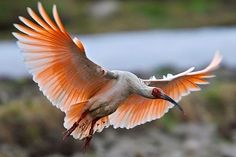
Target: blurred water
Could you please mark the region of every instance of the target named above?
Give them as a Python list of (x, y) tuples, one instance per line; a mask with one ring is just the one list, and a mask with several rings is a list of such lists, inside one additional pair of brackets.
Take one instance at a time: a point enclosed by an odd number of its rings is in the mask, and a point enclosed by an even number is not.
[[(181, 67), (198, 66), (210, 61), (216, 50), (220, 50), (224, 58), (224, 63), (230, 66), (236, 66), (236, 27), (232, 27), (230, 28), (210, 28), (192, 29), (170, 30), (158, 30), (135, 32), (127, 32), (107, 34), (87, 35), (81, 35), (80, 38), (84, 44), (87, 52), (88, 57), (97, 63), (109, 69), (132, 70), (137, 70), (139, 69), (144, 70), (156, 67), (165, 64), (173, 64)], [(4, 75), (11, 76), (24, 76), (28, 74), (23, 63), (20, 51), (17, 47), (14, 41), (1, 41), (0, 44), (1, 53), (0, 58), (0, 76)]]

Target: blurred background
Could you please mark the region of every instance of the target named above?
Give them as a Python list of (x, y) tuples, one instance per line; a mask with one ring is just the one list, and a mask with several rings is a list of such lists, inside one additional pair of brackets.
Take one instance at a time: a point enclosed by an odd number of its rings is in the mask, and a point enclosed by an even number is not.
[(89, 151), (84, 155), (81, 150), (81, 141), (70, 138), (66, 141), (62, 140), (64, 130), (63, 125), (64, 114), (54, 107), (50, 103), (42, 94), (27, 72), (19, 49), (16, 44), (11, 32), (17, 30), (13, 28), (13, 23), (20, 23), (18, 15), (29, 17), (26, 12), (26, 7), (36, 8), (37, 0), (0, 0), (0, 47), (1, 51), (0, 58), (0, 157), (112, 157), (210, 157), (214, 156), (225, 157), (236, 157), (236, 0), (149, 0), (145, 1), (105, 0), (41, 0), (50, 15), (53, 3), (57, 4), (60, 16), (68, 31), (74, 36), (79, 35), (86, 49), (88, 57), (97, 63), (109, 69), (129, 70), (143, 78), (147, 78), (154, 74), (159, 78), (169, 73), (175, 74), (193, 66), (200, 69), (207, 65), (212, 58), (216, 50), (220, 50), (224, 58), (221, 68), (216, 73), (217, 77), (211, 80), (211, 84), (201, 92), (196, 92), (182, 99), (180, 103), (187, 113), (187, 117), (183, 117), (178, 110), (173, 109), (161, 119), (136, 127), (131, 130), (119, 129), (115, 130), (111, 127), (95, 135)]

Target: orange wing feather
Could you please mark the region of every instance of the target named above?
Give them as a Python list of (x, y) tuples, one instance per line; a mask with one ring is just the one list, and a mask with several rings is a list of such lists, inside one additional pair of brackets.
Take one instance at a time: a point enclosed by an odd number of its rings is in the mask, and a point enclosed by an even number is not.
[(82, 43), (76, 38), (73, 41), (66, 31), (60, 19), (55, 4), (53, 7), (53, 15), (55, 22), (52, 21), (47, 14), (41, 3), (38, 3), (38, 7), (41, 17), (36, 14), (31, 8), (26, 8), (29, 14), (35, 22), (34, 22), (23, 17), (18, 17), (24, 24), (13, 24), (22, 33), (12, 33), (19, 40), (18, 44), (23, 52), (24, 59), (26, 64), (33, 76), (34, 81), (37, 82), (42, 91), (53, 104), (65, 112), (69, 109), (71, 105), (88, 100), (92, 95), (100, 89), (103, 85), (107, 83), (108, 79), (104, 77), (104, 73), (101, 67), (89, 60), (86, 56)]
[[(24, 24), (13, 24), (21, 33), (17, 33), (13, 32), (13, 35), (20, 41), (16, 42), (23, 52), (24, 60), (26, 64), (33, 76), (34, 81), (38, 83), (40, 89), (44, 94), (52, 103), (54, 105), (66, 113), (64, 125), (67, 129), (80, 117), (83, 107), (87, 103), (80, 103), (85, 102), (107, 83), (109, 78), (107, 78), (103, 69), (88, 59), (86, 56), (84, 48), (80, 40), (74, 37), (73, 41), (65, 29), (60, 19), (55, 4), (53, 7), (53, 15), (55, 22), (52, 21), (47, 14), (41, 3), (38, 3), (38, 9), (41, 17), (36, 14), (31, 8), (26, 8), (29, 14), (35, 22), (34, 22), (23, 17), (18, 17)], [(96, 126), (95, 131), (100, 131), (105, 127), (109, 125), (108, 117), (104, 117), (98, 121)], [(84, 133), (77, 129), (73, 134), (75, 138), (82, 138), (88, 135), (88, 131)], [(79, 107), (70, 107), (74, 104), (79, 104)]]
[[(169, 109), (174, 106), (167, 101), (159, 99), (149, 99), (142, 97), (138, 95), (131, 95), (117, 110), (116, 112), (109, 116), (110, 124), (114, 126), (115, 129), (119, 127), (128, 129), (136, 126), (162, 117)], [(180, 100), (182, 96), (188, 95), (191, 91), (195, 91), (200, 90), (199, 84), (206, 84), (209, 82), (205, 79), (210, 78), (215, 76), (210, 73), (217, 68), (221, 61), (222, 57), (217, 53), (212, 61), (206, 69), (200, 71), (192, 72), (195, 68), (190, 68), (190, 69), (182, 73), (175, 75), (169, 75), (161, 79), (157, 79), (143, 80), (147, 85), (161, 88), (165, 93), (171, 97), (176, 101)]]

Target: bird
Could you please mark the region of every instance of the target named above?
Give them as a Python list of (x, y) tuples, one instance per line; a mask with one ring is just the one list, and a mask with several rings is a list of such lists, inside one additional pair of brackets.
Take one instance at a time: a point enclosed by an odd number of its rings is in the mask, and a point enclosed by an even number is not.
[(172, 108), (175, 106), (184, 113), (183, 109), (178, 103), (182, 97), (187, 95), (194, 91), (198, 91), (201, 89), (199, 85), (204, 85), (209, 83), (209, 79), (215, 76), (213, 73), (220, 65), (222, 58), (221, 54), (217, 52), (208, 66), (202, 70), (194, 71), (194, 67), (175, 75), (169, 74), (160, 79), (154, 76), (149, 79), (143, 79), (128, 71), (113, 70), (109, 70), (88, 59), (84, 46), (79, 38), (71, 36), (65, 28), (59, 16), (55, 3), (52, 8), (52, 18), (48, 15), (41, 2), (38, 2), (38, 14), (27, 6), (27, 11), (32, 20), (19, 15), (20, 24), (13, 24), (18, 31), (12, 33), (17, 40), (17, 46), (21, 49), (25, 64), (32, 75), (34, 81), (38, 84), (39, 88), (52, 104), (61, 110), (65, 114), (64, 123), (66, 130), (64, 134), (65, 139), (72, 135), (75, 139), (84, 140), (85, 146), (89, 144), (95, 132), (100, 132), (105, 128), (112, 126), (115, 128), (123, 128), (130, 129), (134, 127), (160, 118)]

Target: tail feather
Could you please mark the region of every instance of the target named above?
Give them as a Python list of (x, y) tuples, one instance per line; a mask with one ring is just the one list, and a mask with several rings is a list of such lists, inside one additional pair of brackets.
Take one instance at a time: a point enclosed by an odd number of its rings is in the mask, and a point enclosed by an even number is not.
[(105, 128), (106, 128), (110, 125), (108, 116), (106, 116), (102, 118), (97, 121), (94, 127), (94, 129), (96, 132), (100, 132)]
[(87, 101), (83, 102), (82, 102), (72, 105), (68, 111), (67, 110), (66, 115), (64, 119), (64, 127), (68, 129), (69, 128), (77, 121), (78, 121), (84, 111), (84, 109), (87, 103)]
[(76, 131), (72, 132), (72, 136), (76, 139), (83, 139), (88, 136), (89, 136), (89, 132), (91, 128), (92, 119), (87, 117), (85, 117), (79, 124), (79, 126), (74, 130)]

